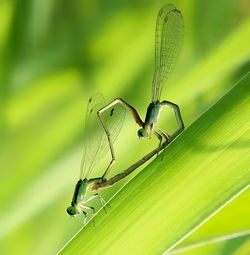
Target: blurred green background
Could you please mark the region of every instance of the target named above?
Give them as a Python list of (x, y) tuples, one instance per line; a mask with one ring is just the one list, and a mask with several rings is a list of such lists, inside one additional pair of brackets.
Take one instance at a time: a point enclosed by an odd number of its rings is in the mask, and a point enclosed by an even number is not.
[[(154, 31), (157, 12), (167, 1), (147, 1), (137, 0), (117, 1), (107, 0), (78, 1), (28, 0), (19, 1), (1, 0), (0, 5), (0, 162), (1, 169), (0, 174), (1, 187), (0, 198), (0, 254), (55, 254), (82, 226), (82, 217), (71, 219), (66, 213), (66, 208), (70, 203), (75, 183), (79, 175), (86, 100), (96, 91), (103, 92), (107, 102), (119, 96), (138, 109), (143, 119), (146, 108), (151, 98), (151, 83), (154, 65)], [(246, 0), (181, 0), (172, 2), (183, 14), (185, 26), (185, 38), (182, 53), (174, 72), (169, 79), (162, 98), (176, 103), (180, 106), (186, 126), (190, 124), (226, 92), (249, 70), (250, 48), (250, 2)], [(127, 114), (123, 129), (115, 147), (118, 157), (118, 161), (111, 174), (123, 170), (157, 145), (155, 138), (148, 141), (139, 141), (136, 136), (137, 126), (133, 122), (131, 116)], [(161, 115), (164, 123), (171, 131), (175, 126), (174, 119), (170, 110), (167, 119)], [(107, 201), (121, 186), (124, 182), (112, 188), (101, 192)], [(246, 205), (244, 198), (237, 208)], [(236, 247), (240, 247), (243, 242), (235, 242)], [(220, 246), (232, 245), (225, 242)]]

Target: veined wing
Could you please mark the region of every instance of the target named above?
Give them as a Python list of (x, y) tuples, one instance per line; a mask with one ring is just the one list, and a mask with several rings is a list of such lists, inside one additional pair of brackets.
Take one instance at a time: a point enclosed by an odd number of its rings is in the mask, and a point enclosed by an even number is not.
[[(83, 154), (80, 171), (80, 179), (88, 178), (88, 177), (97, 163), (104, 157), (109, 150), (109, 146), (108, 139), (100, 121), (97, 114), (98, 110), (105, 106), (105, 101), (103, 96), (99, 93), (91, 97), (89, 100), (87, 108), (85, 124), (84, 133), (84, 143)], [(109, 131), (111, 136), (111, 141), (114, 142), (118, 135), (122, 127), (125, 116), (125, 110), (121, 105), (116, 105), (102, 114), (102, 119)]]
[(162, 8), (159, 12), (157, 19), (156, 25), (155, 40), (155, 67), (152, 88), (152, 101), (154, 102), (160, 100), (160, 98), (163, 86), (171, 72), (172, 72), (175, 66), (180, 53), (183, 41), (184, 32), (184, 28), (183, 19), (180, 11), (176, 9), (174, 5), (168, 4)]

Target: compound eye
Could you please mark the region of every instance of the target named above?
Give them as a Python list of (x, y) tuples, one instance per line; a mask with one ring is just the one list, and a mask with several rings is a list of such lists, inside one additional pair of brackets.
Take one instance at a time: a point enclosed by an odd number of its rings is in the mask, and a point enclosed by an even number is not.
[(77, 212), (75, 207), (73, 206), (71, 206), (67, 208), (67, 212), (70, 216), (75, 217), (73, 216), (77, 216), (78, 213)]
[(137, 133), (139, 138), (142, 139), (147, 137), (146, 132), (147, 131), (143, 128), (142, 128), (140, 129), (139, 129)]

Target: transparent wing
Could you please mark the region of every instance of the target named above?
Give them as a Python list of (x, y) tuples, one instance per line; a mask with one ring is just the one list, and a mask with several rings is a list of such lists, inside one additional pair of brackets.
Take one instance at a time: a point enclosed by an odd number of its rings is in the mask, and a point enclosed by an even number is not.
[[(101, 94), (96, 94), (89, 99), (87, 108), (85, 125), (84, 132), (84, 143), (83, 154), (80, 171), (80, 179), (88, 178), (96, 164), (98, 162), (104, 157), (109, 150), (109, 145), (107, 137), (105, 132), (99, 119), (97, 115), (97, 111), (101, 109), (105, 104), (105, 100)], [(122, 127), (125, 116), (125, 109), (121, 106), (117, 105), (107, 111), (103, 113), (102, 118), (111, 135), (111, 141), (114, 142), (118, 135)]]
[(97, 110), (103, 106), (104, 104), (105, 106), (105, 101), (102, 95), (98, 93), (98, 94), (93, 95), (89, 100), (87, 106), (86, 113), (84, 130), (83, 149), (83, 153), (80, 170), (80, 179), (82, 179), (86, 177), (88, 169), (90, 168), (97, 153), (101, 148), (101, 146), (103, 138), (103, 132), (98, 122), (97, 115)]
[(176, 9), (174, 5), (168, 4), (162, 8), (159, 12), (157, 19), (156, 25), (155, 44), (155, 67), (153, 80), (152, 87), (152, 101), (154, 102), (160, 100), (160, 98), (163, 86), (171, 72), (172, 72), (175, 66), (182, 47), (184, 32), (184, 28), (183, 19), (180, 11)]

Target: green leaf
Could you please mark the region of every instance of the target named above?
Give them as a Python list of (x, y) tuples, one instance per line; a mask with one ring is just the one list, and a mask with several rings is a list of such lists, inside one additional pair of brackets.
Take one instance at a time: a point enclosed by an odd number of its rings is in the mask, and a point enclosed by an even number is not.
[(174, 253), (175, 252), (181, 253), (181, 250), (192, 249), (198, 246), (202, 246), (210, 243), (219, 242), (229, 239), (237, 238), (243, 236), (250, 235), (250, 220), (249, 222), (250, 209), (248, 201), (250, 201), (250, 189), (248, 189), (236, 198), (229, 204), (228, 204), (213, 217), (196, 231), (193, 233), (179, 245), (174, 249)]
[(236, 196), (246, 189), (249, 184), (250, 176), (250, 157), (248, 149), (250, 133), (248, 120), (250, 113), (249, 87), (250, 75), (248, 74), (239, 84), (232, 89), (187, 129), (165, 150), (163, 160), (159, 157), (153, 161), (118, 193), (110, 203), (111, 207), (107, 215), (102, 211), (96, 217), (96, 228), (89, 224), (72, 239), (60, 253), (64, 254), (125, 254), (129, 252), (135, 254), (161, 254), (172, 249), (180, 242)]
[(224, 239), (218, 240), (219, 239), (212, 240), (206, 244), (194, 246), (195, 247), (188, 247), (191, 249), (178, 250), (173, 251), (175, 252), (171, 252), (168, 254), (175, 255), (173, 254), (184, 255), (212, 255), (210, 254), (217, 255), (225, 254), (228, 255), (248, 255), (250, 251), (250, 235), (248, 234), (247, 236), (243, 236), (231, 237), (228, 241), (227, 239), (223, 240)]

